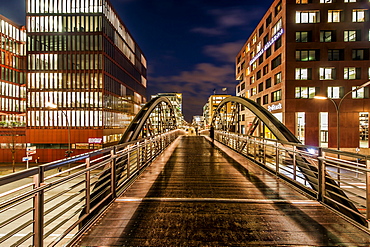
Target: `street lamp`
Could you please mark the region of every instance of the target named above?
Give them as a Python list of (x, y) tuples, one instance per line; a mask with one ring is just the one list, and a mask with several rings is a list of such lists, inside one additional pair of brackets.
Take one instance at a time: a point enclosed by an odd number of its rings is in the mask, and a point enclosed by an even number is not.
[(325, 100), (329, 99), (334, 105), (336, 110), (337, 118), (337, 150), (340, 150), (340, 124), (339, 126), (340, 119), (339, 114), (340, 116), (340, 108), (343, 101), (349, 94), (367, 86), (370, 84), (370, 81), (369, 81), (365, 83), (346, 93), (340, 100), (338, 104), (331, 98), (330, 98), (323, 96), (314, 96), (314, 99)]
[[(68, 129), (68, 148), (67, 155), (65, 156), (70, 157), (71, 151), (71, 136), (70, 132), (71, 126), (68, 120), (68, 117), (65, 111), (61, 110), (60, 110), (64, 115), (66, 118), (67, 125)], [(49, 102), (47, 102), (45, 103), (46, 107), (53, 109), (58, 109), (58, 106), (56, 104)]]

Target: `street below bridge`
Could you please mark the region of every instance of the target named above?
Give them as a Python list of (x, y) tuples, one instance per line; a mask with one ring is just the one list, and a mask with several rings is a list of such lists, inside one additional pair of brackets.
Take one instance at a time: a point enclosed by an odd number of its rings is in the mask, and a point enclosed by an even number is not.
[(310, 246), (335, 246), (339, 245), (360, 246), (370, 245), (370, 235), (329, 210), (318, 202), (300, 193), (284, 182), (240, 155), (216, 142), (212, 144), (208, 138), (203, 136), (182, 136), (169, 146), (167, 150), (155, 160), (127, 191), (116, 200), (102, 217), (82, 238), (78, 244), (82, 246), (244, 246), (257, 245), (266, 246), (279, 245)]

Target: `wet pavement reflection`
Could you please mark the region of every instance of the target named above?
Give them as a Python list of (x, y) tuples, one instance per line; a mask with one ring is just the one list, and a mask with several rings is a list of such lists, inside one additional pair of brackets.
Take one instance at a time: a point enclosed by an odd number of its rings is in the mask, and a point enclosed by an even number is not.
[(325, 208), (315, 201), (307, 198), (270, 174), (241, 156), (229, 151), (225, 152), (220, 144), (214, 145), (203, 136), (182, 136), (153, 164), (147, 169), (125, 194), (118, 198), (105, 215), (83, 238), (80, 245), (85, 246), (248, 246), (252, 245), (269, 246), (283, 245), (306, 246), (335, 246), (339, 245), (364, 246), (370, 244), (370, 235), (354, 226)]

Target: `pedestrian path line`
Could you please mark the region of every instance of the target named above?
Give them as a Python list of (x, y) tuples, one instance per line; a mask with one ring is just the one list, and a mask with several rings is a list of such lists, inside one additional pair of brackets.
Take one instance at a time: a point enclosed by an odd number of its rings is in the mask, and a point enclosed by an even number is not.
[(173, 202), (222, 202), (229, 203), (227, 202), (242, 203), (247, 203), (254, 204), (252, 203), (262, 204), (260, 203), (267, 204), (274, 203), (274, 204), (278, 203), (295, 204), (307, 204), (320, 205), (320, 203), (314, 200), (296, 200), (274, 199), (244, 199), (222, 198), (158, 198), (154, 197), (148, 198), (126, 197), (128, 198), (118, 198), (114, 201), (117, 202), (145, 202), (150, 201)]

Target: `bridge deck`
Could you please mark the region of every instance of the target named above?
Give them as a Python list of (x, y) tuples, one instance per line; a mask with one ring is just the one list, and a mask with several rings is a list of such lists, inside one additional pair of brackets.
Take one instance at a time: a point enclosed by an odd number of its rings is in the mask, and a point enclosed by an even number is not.
[(277, 245), (318, 245), (323, 246), (344, 244), (357, 246), (370, 244), (370, 235), (353, 226), (315, 201), (307, 198), (238, 154), (228, 151), (228, 155), (220, 149), (227, 149), (218, 145), (214, 146), (204, 137), (196, 136), (183, 136), (170, 146), (169, 150), (147, 169), (125, 194), (117, 199), (102, 219), (82, 238), (80, 245), (85, 246), (235, 246), (262, 245), (266, 246)]

